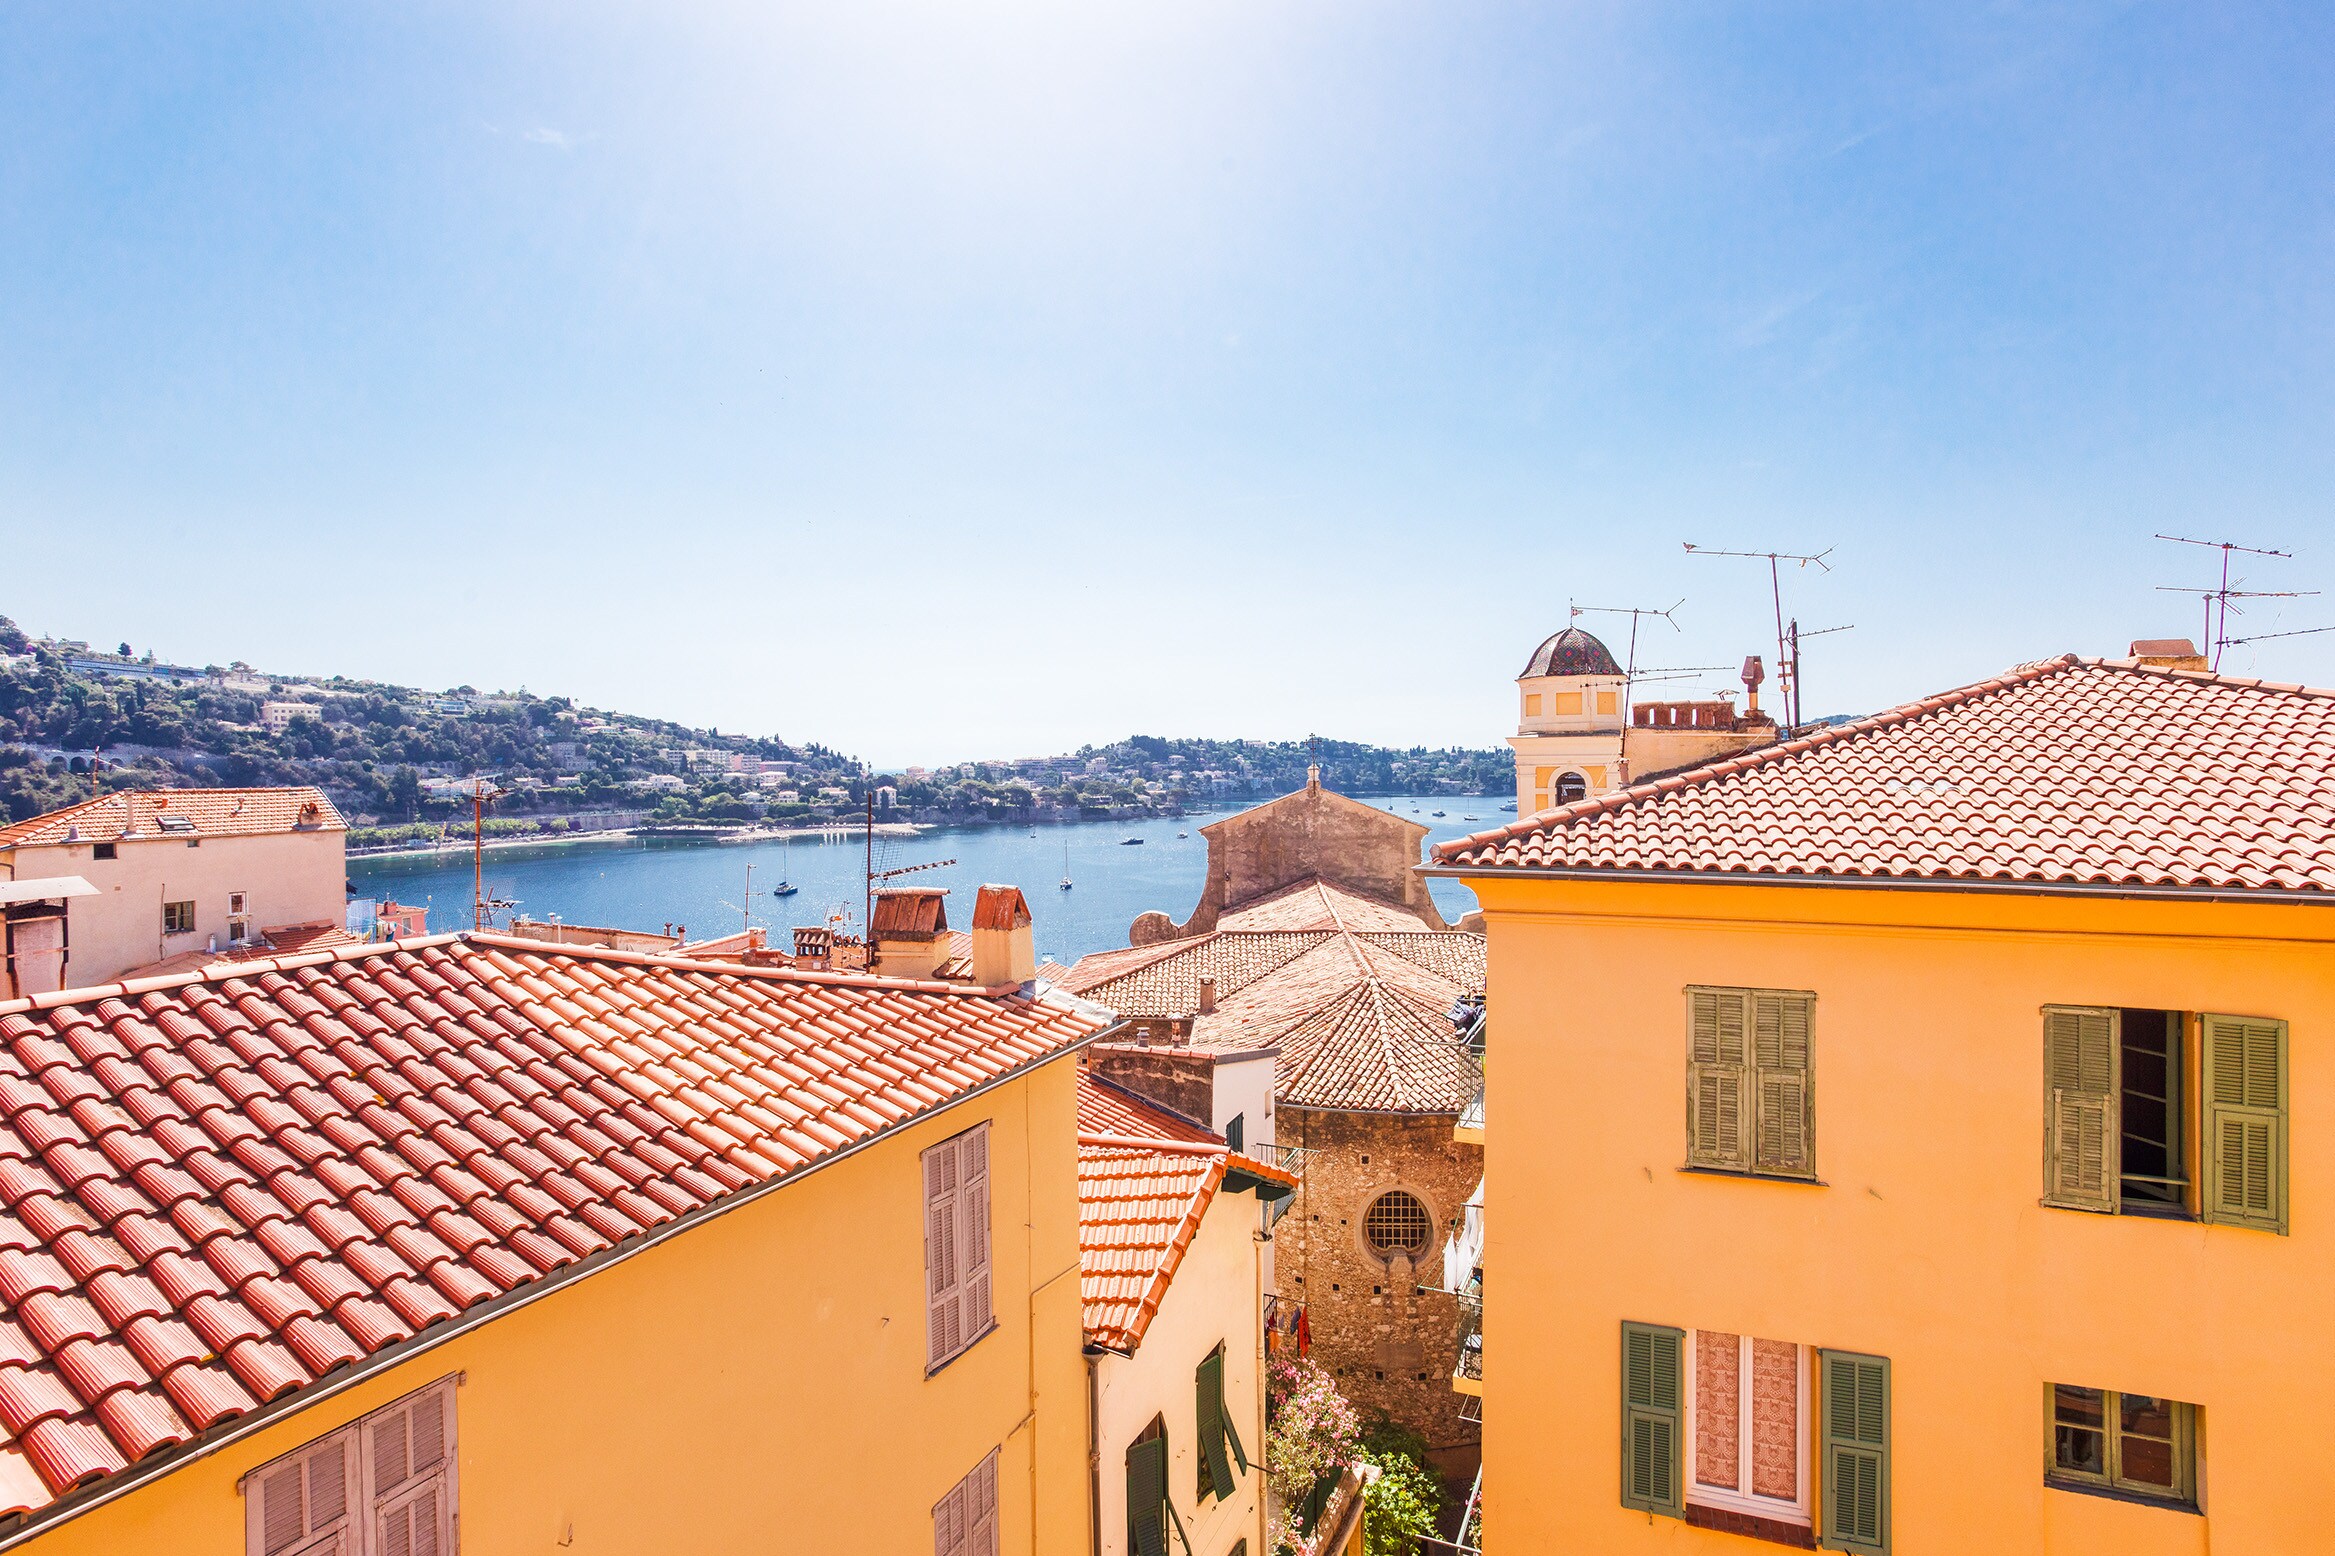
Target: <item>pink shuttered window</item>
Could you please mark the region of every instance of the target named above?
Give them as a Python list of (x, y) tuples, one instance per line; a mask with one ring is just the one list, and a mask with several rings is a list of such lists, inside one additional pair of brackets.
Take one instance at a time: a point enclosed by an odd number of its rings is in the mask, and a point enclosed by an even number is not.
[(983, 1336), (993, 1324), (988, 1153), (989, 1125), (984, 1123), (922, 1153), (928, 1313), (927, 1371), (935, 1370)]
[(1806, 1351), (1797, 1344), (1713, 1331), (1695, 1331), (1691, 1348), (1690, 1431), (1694, 1449), (1686, 1500), (1711, 1507), (1804, 1523), (1811, 1517), (1807, 1486), (1808, 1409)]
[(454, 1379), (438, 1382), (254, 1472), (243, 1484), (247, 1505), (247, 1556), (454, 1556), (456, 1549), (454, 1422)]
[(999, 1556), (999, 1538), (997, 1513), (998, 1453), (993, 1449), (980, 1464), (933, 1507), (935, 1556)]

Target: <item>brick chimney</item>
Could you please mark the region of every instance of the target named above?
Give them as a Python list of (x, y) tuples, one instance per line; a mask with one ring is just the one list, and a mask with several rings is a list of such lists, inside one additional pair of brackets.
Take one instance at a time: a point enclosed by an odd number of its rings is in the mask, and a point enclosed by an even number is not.
[(1212, 975), (1202, 975), (1198, 981), (1198, 1014), (1205, 1015), (1214, 1013), (1217, 1007), (1216, 978)]
[(2130, 646), (2130, 657), (2142, 665), (2175, 670), (2206, 671), (2210, 668), (2205, 657), (2189, 639), (2134, 640)]
[(874, 970), (885, 976), (912, 979), (930, 979), (948, 957), (949, 939), (943, 889), (886, 889), (876, 893), (870, 936)]
[(1020, 888), (1008, 885), (983, 885), (977, 895), (972, 932), (972, 982), (983, 987), (1017, 986), (1032, 981), (1036, 975), (1031, 912)]

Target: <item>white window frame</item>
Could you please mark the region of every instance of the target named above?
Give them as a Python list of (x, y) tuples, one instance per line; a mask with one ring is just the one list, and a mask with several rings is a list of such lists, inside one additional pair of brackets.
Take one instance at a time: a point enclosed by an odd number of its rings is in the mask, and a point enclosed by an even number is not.
[(1682, 1490), (1683, 1501), (1715, 1509), (1813, 1527), (1812, 1449), (1815, 1348), (1795, 1341), (1796, 1352), (1797, 1499), (1789, 1502), (1751, 1491), (1752, 1471), (1753, 1340), (1775, 1338), (1738, 1333), (1737, 1488), (1712, 1486), (1700, 1481), (1698, 1424), (1700, 1339), (1704, 1333), (1719, 1335), (1729, 1332), (1689, 1330), (1685, 1347)]

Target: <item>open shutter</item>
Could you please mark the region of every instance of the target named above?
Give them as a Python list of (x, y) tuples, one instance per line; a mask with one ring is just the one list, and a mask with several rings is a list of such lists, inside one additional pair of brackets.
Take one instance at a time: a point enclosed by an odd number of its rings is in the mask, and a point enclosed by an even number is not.
[(2208, 1014), (2202, 1016), (2205, 1192), (2201, 1209), (2207, 1221), (2260, 1228), (2284, 1234), (2287, 1230), (2287, 1027), (2283, 1020)]
[(367, 1556), (454, 1556), (453, 1388), (450, 1382), (434, 1385), (364, 1420), (364, 1448), (372, 1508), (373, 1542)]
[(2044, 1014), (2046, 1094), (2046, 1174), (2044, 1204), (2096, 1211), (2115, 1211), (2118, 1201), (2119, 1075), (2118, 1013), (2107, 1008), (2046, 1007)]
[(1681, 1363), (1683, 1331), (1674, 1328), (1625, 1322), (1622, 1327), (1623, 1420), (1621, 1504), (1672, 1517), (1683, 1517), (1681, 1477)]
[(1221, 1371), (1221, 1351), (1217, 1394), (1218, 1416), (1231, 1455), (1239, 1471), (1246, 1474), (1251, 1467), (1241, 1439), (1238, 1434), (1234, 1413), (1225, 1402), (1222, 1390)]
[(246, 1480), (248, 1556), (355, 1556), (357, 1526), (351, 1512), (358, 1499), (358, 1432), (349, 1427), (259, 1471)]
[(1760, 1171), (1813, 1174), (1811, 1029), (1813, 998), (1808, 994), (1761, 991), (1753, 995), (1753, 1054), (1755, 1069), (1755, 1167)]
[(1222, 1384), (1223, 1358), (1220, 1350), (1203, 1360), (1196, 1371), (1196, 1426), (1201, 1462), (1206, 1474), (1207, 1489), (1221, 1499), (1230, 1497), (1235, 1484), (1229, 1456), (1226, 1449)]
[(1867, 1553), (1885, 1553), (1889, 1547), (1889, 1364), (1886, 1358), (1821, 1350), (1823, 1449), (1820, 1470), (1825, 1497), (1822, 1548)]
[(959, 1222), (958, 1246), (962, 1265), (958, 1285), (960, 1310), (958, 1346), (970, 1344), (989, 1328), (993, 1319), (991, 1265), (991, 1211), (988, 1154), (989, 1127), (986, 1122), (958, 1138), (958, 1178), (956, 1205)]
[(1733, 1169), (1748, 1167), (1748, 997), (1745, 991), (1722, 989), (1690, 989), (1689, 1161), (1692, 1165)]
[(1167, 1556), (1167, 1467), (1165, 1436), (1134, 1444), (1128, 1449), (1126, 1497), (1130, 1545), (1136, 1556)]
[(928, 1368), (938, 1367), (962, 1347), (962, 1302), (960, 1282), (957, 1142), (952, 1140), (923, 1152), (926, 1239), (925, 1250), (928, 1284)]

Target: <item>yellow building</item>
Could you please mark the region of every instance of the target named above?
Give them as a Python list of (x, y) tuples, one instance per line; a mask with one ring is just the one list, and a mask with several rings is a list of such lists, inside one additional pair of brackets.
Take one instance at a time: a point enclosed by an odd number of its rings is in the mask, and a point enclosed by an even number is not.
[(1263, 1468), (1265, 1399), (1262, 1305), (1267, 1292), (1263, 1203), (1289, 1197), (1295, 1181), (1280, 1170), (1235, 1151), (1223, 1137), (1090, 1073), (1081, 1075), (1078, 1111), (1083, 1306), (1094, 1407), (1094, 1556), (1232, 1556), (1269, 1551)]
[(851, 1551), (975, 1556), (1085, 1551), (1089, 1525), (1076, 1162), (1076, 1051), (1108, 1018), (1064, 996), (706, 962), (475, 934), (357, 947), (0, 1005), (0, 1546), (51, 1556), (450, 1556)]
[(1468, 880), (1487, 916), (1491, 1028), (1481, 1370), (1487, 1548), (1506, 1551), (1746, 1553), (1766, 1544), (1923, 1556), (1933, 1553), (2288, 1553), (2332, 1550), (2316, 1426), (2335, 1390), (2335, 1357), (2319, 1322), (2334, 1282), (2335, 1013), (2335, 693), (2071, 656), (1443, 847), (1433, 868)]

